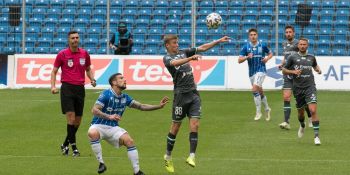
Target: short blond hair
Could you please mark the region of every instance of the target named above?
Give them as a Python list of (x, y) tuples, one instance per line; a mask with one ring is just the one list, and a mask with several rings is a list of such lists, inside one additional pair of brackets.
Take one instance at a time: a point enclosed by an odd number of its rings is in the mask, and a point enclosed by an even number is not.
[(178, 40), (178, 36), (174, 34), (167, 34), (169, 35), (165, 35), (163, 41), (164, 39), (164, 45), (168, 43), (169, 41), (174, 39)]

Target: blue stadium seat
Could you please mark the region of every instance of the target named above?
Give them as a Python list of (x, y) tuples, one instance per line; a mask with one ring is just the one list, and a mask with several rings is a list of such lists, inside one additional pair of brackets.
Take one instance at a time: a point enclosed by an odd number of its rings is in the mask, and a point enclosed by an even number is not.
[(78, 6), (80, 2), (80, 0), (67, 0), (65, 3), (65, 9), (74, 9), (75, 12), (75, 9), (78, 9)]
[(174, 9), (184, 10), (183, 9), (184, 5), (182, 0), (173, 0), (175, 1), (170, 1), (170, 5), (168, 5)]
[(306, 3), (314, 9), (312, 10), (317, 9), (320, 7), (320, 1), (316, 0)]
[(55, 48), (50, 48), (50, 53), (52, 54), (56, 54), (60, 52), (60, 51), (64, 49), (62, 46), (62, 48), (60, 47), (53, 47)]
[(321, 28), (318, 33), (318, 39), (321, 40), (330, 40), (332, 39), (334, 34), (330, 28)]
[(260, 11), (259, 20), (267, 20), (271, 21), (272, 19), (273, 11), (270, 9), (264, 9), (266, 10), (262, 10)]
[(332, 54), (334, 56), (347, 56), (348, 54), (348, 52), (344, 49), (334, 49), (333, 47)]
[(183, 11), (183, 19), (192, 19), (192, 10), (191, 9), (187, 9)]
[(80, 3), (79, 8), (82, 9), (93, 9), (94, 5), (94, 0), (81, 0)]
[(236, 28), (227, 28), (225, 32), (226, 36), (227, 35), (234, 40), (240, 39), (238, 37), (237, 31), (239, 30)]
[(74, 27), (73, 30), (77, 31), (79, 34), (80, 38), (85, 38), (86, 37), (85, 33), (86, 35), (86, 28), (82, 27)]
[(349, 30), (349, 21), (339, 20), (335, 21), (334, 22), (335, 27), (336, 25), (336, 29), (340, 29)]
[(238, 9), (243, 9), (243, 5), (246, 3), (242, 0), (231, 0), (231, 2), (229, 4), (229, 8), (231, 8), (231, 10)]
[(74, 17), (73, 19), (69, 18), (63, 18), (59, 20), (59, 26), (62, 27), (69, 28), (73, 26), (73, 21)]
[(134, 24), (134, 20), (132, 19), (124, 18), (120, 21), (124, 21), (126, 24), (127, 28), (132, 28)]
[(85, 50), (90, 54), (97, 54), (97, 52), (96, 48), (84, 47)]
[(25, 43), (26, 47), (35, 47), (36, 42), (36, 38), (26, 37), (26, 39)]
[(189, 48), (191, 45), (191, 40), (187, 39), (180, 39), (179, 42), (179, 48)]
[(297, 9), (298, 5), (301, 4), (305, 4), (305, 1), (303, 0), (294, 0), (290, 1), (290, 8), (293, 9)]
[(42, 28), (41, 29), (41, 36), (45, 38), (53, 38), (54, 36), (54, 32), (55, 32), (54, 28), (46, 27)]
[(159, 50), (158, 54), (161, 55), (166, 55), (167, 53), (166, 48), (163, 46), (162, 45), (159, 49)]
[(187, 28), (185, 29), (191, 28), (192, 24), (190, 23), (192, 22), (191, 19), (184, 19), (180, 21), (180, 27), (183, 28)]
[(46, 54), (50, 53), (49, 50), (49, 48), (47, 47), (36, 47), (38, 48), (34, 48), (34, 53), (39, 54)]
[(196, 38), (195, 42), (195, 46), (199, 46), (204, 44), (208, 42), (207, 41), (206, 39)]
[(182, 18), (182, 11), (176, 9), (172, 9), (168, 11), (168, 18), (171, 19), (178, 19), (178, 20)]
[(204, 1), (200, 1), (199, 6), (196, 7), (199, 7), (202, 11), (202, 9), (206, 9), (210, 11), (212, 11), (214, 6), (214, 4), (212, 0), (202, 0)]
[(196, 39), (207, 40), (207, 36), (208, 32), (207, 28), (197, 28), (196, 31)]
[(150, 20), (146, 19), (138, 19), (135, 21), (135, 25), (136, 29), (139, 28), (143, 28), (147, 29), (150, 22)]
[(325, 9), (321, 10), (319, 14), (321, 22), (323, 20), (328, 20), (332, 21), (333, 20), (333, 16), (335, 13), (336, 12), (332, 9)]
[(257, 22), (257, 28), (260, 29), (269, 30), (271, 27), (271, 23), (273, 23), (269, 20), (260, 20), (258, 21)]
[(165, 24), (165, 21), (161, 19), (154, 19), (150, 21), (150, 28), (163, 29), (163, 25)]
[(62, 12), (62, 18), (65, 18), (74, 19), (76, 14), (76, 10), (74, 9), (64, 9)]
[(92, 14), (91, 10), (89, 9), (79, 9), (77, 12), (77, 17), (80, 18), (90, 19), (90, 18)]
[[(31, 7), (31, 8), (35, 6), (35, 0), (25, 0), (26, 4), (26, 7)], [(2, 0), (0, 0), (0, 6), (4, 6), (4, 4)]]
[(169, 28), (165, 29), (164, 33), (165, 35), (168, 34), (176, 34), (177, 35), (178, 34), (178, 30), (173, 28)]
[[(96, 9), (92, 11), (94, 12), (92, 14), (94, 19), (95, 18), (106, 19), (106, 12), (107, 14), (106, 9)], [(136, 14), (135, 12), (134, 16)]]
[(121, 18), (122, 11), (119, 9), (110, 9), (110, 19), (113, 19), (111, 18), (118, 20)]
[(152, 10), (150, 9), (140, 9), (137, 13), (137, 18), (139, 19), (143, 19), (150, 20), (152, 15)]
[(314, 30), (318, 29), (319, 25), (318, 26), (319, 22), (316, 20), (314, 20), (310, 19), (309, 24), (307, 27), (307, 28), (316, 29)]
[(320, 29), (324, 29), (324, 28), (328, 29), (332, 29), (333, 25), (333, 20), (325, 19), (323, 20), (321, 20), (319, 24)]
[(167, 15), (167, 11), (164, 9), (155, 9), (153, 12), (153, 19), (160, 19), (165, 20)]
[(140, 0), (142, 1), (138, 4), (141, 6), (138, 6), (145, 9), (149, 9), (153, 8), (154, 4), (154, 2), (150, 0)]
[(9, 26), (9, 21), (8, 17), (0, 17), (0, 26)]
[(50, 3), (51, 8), (58, 9), (62, 9), (64, 5), (64, 1), (62, 0), (52, 0)]
[(334, 7), (334, 3), (335, 5), (334, 0), (323, 0), (322, 3), (322, 8), (327, 9), (333, 9)]
[(36, 8), (32, 10), (33, 16), (32, 14), (32, 18), (35, 18), (44, 19), (46, 14), (46, 9), (42, 8)]
[(289, 9), (289, 0), (279, 0), (278, 3), (279, 8), (282, 9)]
[(75, 20), (74, 23), (74, 27), (80, 28), (85, 27), (87, 27), (89, 22), (87, 18), (79, 18)]
[(225, 56), (228, 56), (237, 55), (234, 48), (224, 48), (221, 50), (221, 54)]
[(26, 37), (37, 38), (39, 37), (40, 31), (40, 27), (27, 27), (26, 30)]
[(143, 52), (143, 54), (151, 55), (155, 55), (158, 54), (158, 48), (145, 48)]
[(132, 8), (137, 9), (135, 8), (139, 7), (139, 2), (136, 0), (129, 0), (125, 2), (125, 7), (128, 9)]
[(142, 47), (137, 47), (133, 46), (132, 49), (131, 54), (136, 55), (141, 55), (142, 53)]
[(238, 30), (239, 30), (241, 22), (241, 20), (233, 19), (231, 19), (227, 21), (226, 24), (227, 29), (233, 29), (237, 31)]
[(160, 46), (158, 45), (162, 42), (159, 40), (151, 39), (147, 39), (145, 42), (145, 48), (149, 48), (156, 49)]
[(57, 29), (57, 37), (60, 38), (67, 38), (68, 37), (68, 33), (70, 30), (70, 28), (68, 27), (61, 27)]
[(44, 47), (48, 48), (51, 47), (52, 43), (52, 38), (39, 38), (37, 44), (38, 42), (38, 47)]
[(223, 33), (224, 33), (223, 29), (221, 28), (217, 28), (219, 29), (214, 29), (208, 30), (208, 35), (207, 33), (208, 37), (207, 35), (208, 40), (213, 41), (211, 40), (216, 40), (221, 38)]
[(226, 21), (227, 20), (228, 12), (227, 10), (223, 9), (218, 9), (217, 8), (216, 13), (220, 14), (220, 16), (221, 16), (223, 21)]
[(19, 0), (5, 0), (4, 2), (5, 6), (17, 5), (20, 4), (21, 1)]
[(61, 16), (62, 11), (61, 9), (51, 8), (47, 10), (47, 18), (54, 18), (58, 20)]
[(162, 39), (163, 31), (162, 29), (154, 28), (150, 28), (150, 29), (148, 33), (149, 37), (148, 35), (148, 39), (151, 39), (158, 40), (158, 41)]
[(242, 30), (249, 30), (251, 28), (256, 28), (256, 21), (254, 20), (246, 20), (242, 22)]
[(179, 31), (179, 37), (180, 39), (191, 40), (191, 29), (187, 28), (181, 28)]
[(305, 38), (314, 40), (318, 38), (316, 38), (316, 33), (315, 29), (307, 28), (308, 29), (304, 29), (304, 33), (303, 33)]
[(219, 55), (219, 48), (218, 47), (214, 47), (210, 49), (205, 52), (205, 54), (210, 56)]
[(263, 0), (263, 2), (262, 0), (260, 4), (261, 6), (261, 10), (270, 10), (274, 8), (275, 6), (275, 1), (273, 0)]
[(20, 48), (18, 47), (5, 47), (4, 49), (3, 47), (3, 51), (6, 55), (7, 54), (19, 53), (20, 52)]
[(349, 9), (350, 7), (350, 1), (346, 0), (338, 0), (336, 5), (338, 9)]
[(348, 44), (347, 39), (346, 41), (343, 37), (343, 39), (338, 39), (331, 42), (331, 44), (333, 48), (334, 50), (334, 48), (339, 49), (345, 49), (347, 46), (347, 42)]
[(104, 24), (105, 24), (105, 20), (100, 18), (92, 18), (90, 21), (90, 27), (95, 28), (103, 28)]
[(206, 29), (207, 27), (206, 23), (206, 19), (198, 19), (196, 22), (196, 28), (200, 29), (204, 29), (202, 28)]
[(132, 20), (136, 19), (137, 13), (138, 12), (134, 9), (127, 9), (123, 11), (122, 14), (122, 18), (125, 19), (134, 19)]
[(145, 39), (144, 38), (140, 39), (142, 38), (134, 38), (133, 41), (133, 47), (137, 47), (142, 48), (144, 47)]
[(257, 8), (261, 5), (259, 5), (259, 1), (257, 0), (250, 0), (246, 2), (245, 5), (246, 9), (259, 9)]
[(36, 0), (35, 3), (35, 7), (44, 8), (49, 8), (50, 1), (48, 0)]
[(56, 28), (58, 23), (58, 19), (52, 18), (48, 18), (44, 19), (44, 27), (55, 28)]
[(84, 40), (84, 47), (91, 48), (96, 48), (97, 46), (97, 41), (99, 41), (94, 38), (87, 38), (85, 39)]
[(99, 38), (102, 32), (100, 31), (102, 31), (101, 28), (97, 28), (96, 26), (96, 28), (92, 27), (91, 28), (87, 30), (87, 34), (89, 37), (93, 37), (96, 36), (94, 37)]
[(346, 33), (347, 35), (347, 30), (345, 29), (335, 29), (334, 34), (334, 40), (342, 40), (347, 38)]
[(29, 26), (32, 27), (40, 27), (38, 28), (42, 27), (42, 24), (43, 22), (41, 18), (30, 18), (29, 21)]
[(179, 27), (179, 23), (180, 23), (178, 19), (168, 19), (165, 24), (166, 28), (174, 29), (178, 29)]
[(218, 10), (227, 10), (228, 8), (228, 1), (226, 0), (218, 0), (220, 1), (216, 1), (215, 6), (217, 11)]
[(110, 44), (106, 44), (110, 42), (109, 41), (107, 38), (101, 38), (103, 39), (99, 39), (98, 42), (98, 46), (101, 48), (105, 48)]
[(329, 49), (330, 47), (330, 41), (328, 40), (319, 40), (316, 42), (317, 44), (318, 49)]
[(329, 49), (327, 48), (320, 48), (322, 49), (318, 49), (315, 51), (315, 55), (318, 56), (329, 56), (330, 54)]
[(112, 4), (110, 4), (111, 6), (111, 10), (114, 9), (121, 9), (124, 5), (124, 0), (114, 0), (109, 2)]
[[(190, 1), (185, 1), (184, 7), (186, 8), (184, 9), (191, 9), (192, 7), (192, 2)], [(199, 5), (197, 1), (195, 3), (196, 5), (194, 6), (199, 7)]]
[[(284, 20), (288, 20), (288, 18), (289, 14), (287, 10), (280, 9), (278, 12), (278, 19)], [(283, 0), (282, 2), (284, 2)]]
[(338, 20), (348, 21), (349, 19), (349, 14), (350, 14), (349, 10), (342, 9), (338, 9), (336, 12), (335, 17), (336, 22)]
[(103, 47), (99, 48), (97, 51), (97, 54), (107, 54), (106, 48), (101, 48)]
[(269, 29), (259, 28), (258, 27), (259, 40), (265, 40), (265, 41), (269, 39), (271, 37), (269, 36), (270, 32), (269, 34), (270, 30)]
[[(34, 47), (27, 47), (27, 45), (24, 49), (26, 54), (33, 54), (34, 52)], [(20, 51), (22, 48), (21, 46), (21, 48)]]
[(68, 43), (67, 45), (67, 36), (63, 38), (54, 38), (53, 41), (53, 47), (56, 48), (63, 48), (67, 47)]

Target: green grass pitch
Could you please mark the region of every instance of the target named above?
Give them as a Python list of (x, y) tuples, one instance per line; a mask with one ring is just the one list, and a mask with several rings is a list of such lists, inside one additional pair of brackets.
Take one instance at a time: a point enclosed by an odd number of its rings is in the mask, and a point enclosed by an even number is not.
[[(307, 174), (349, 174), (350, 166), (350, 146), (349, 127), (350, 119), (349, 92), (318, 91), (318, 111), (320, 118), (320, 130), (321, 146), (314, 146), (313, 141), (313, 129), (307, 128), (303, 138), (297, 138), (298, 125), (295, 108), (293, 108), (291, 118), (291, 130), (287, 131), (279, 129), (278, 125), (283, 119), (282, 100), (281, 91), (267, 91), (266, 94), (272, 110), (272, 119), (269, 123), (263, 119), (259, 121), (254, 121), (254, 109), (253, 98), (250, 92), (238, 91), (201, 91), (203, 117), (200, 124), (199, 141), (197, 152), (197, 167), (192, 168), (184, 163), (189, 151), (188, 134), (188, 120), (183, 120), (183, 125), (177, 138), (173, 154), (175, 174), (179, 175), (270, 174), (282, 175)], [(65, 157), (60, 154), (59, 146), (65, 137), (66, 129), (65, 117), (60, 113), (59, 95), (51, 95), (49, 89), (18, 89), (14, 90), (2, 89), (0, 93), (0, 132), (1, 136), (0, 157), (0, 175), (6, 175), (43, 175), (89, 175), (97, 174), (97, 168), (98, 164), (91, 150), (87, 136), (87, 130), (92, 117), (91, 108), (98, 96), (100, 90), (87, 90), (83, 121), (77, 135), (77, 143), (81, 153), (80, 158)], [(165, 108), (157, 111), (145, 112), (129, 109), (125, 112), (120, 125), (127, 130), (134, 139), (139, 152), (141, 169), (148, 175), (167, 175), (162, 159), (166, 145), (166, 136), (168, 132), (171, 120), (171, 102)], [(124, 147), (117, 150), (102, 141), (104, 159), (108, 169), (104, 174), (125, 175), (132, 174), (132, 169)], [(135, 99), (143, 103), (158, 104), (162, 96), (166, 95), (172, 98), (172, 91), (125, 91)], [(292, 100), (292, 107), (296, 105)]]

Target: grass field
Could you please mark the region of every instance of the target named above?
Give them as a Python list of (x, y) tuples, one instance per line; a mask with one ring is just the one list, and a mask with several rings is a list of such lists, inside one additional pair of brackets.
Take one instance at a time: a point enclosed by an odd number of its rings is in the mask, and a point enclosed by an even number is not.
[[(349, 127), (350, 119), (349, 92), (319, 91), (318, 96), (319, 106), (321, 146), (314, 146), (313, 141), (313, 129), (307, 128), (303, 138), (297, 138), (298, 123), (295, 108), (292, 112), (291, 123), (292, 129), (289, 131), (281, 130), (278, 126), (283, 117), (281, 91), (270, 91), (266, 93), (272, 110), (272, 120), (268, 122), (261, 120), (257, 122), (253, 120), (254, 114), (253, 98), (250, 92), (233, 91), (217, 92), (201, 91), (203, 115), (201, 122), (199, 136), (199, 145), (197, 151), (197, 168), (192, 168), (185, 164), (185, 160), (188, 155), (189, 146), (188, 139), (188, 120), (183, 121), (183, 126), (177, 138), (173, 155), (176, 175), (183, 175), (266, 174), (328, 174), (350, 174), (350, 146)], [(0, 93), (0, 131), (1, 137), (0, 162), (0, 175), (36, 175), (41, 174), (54, 175), (83, 175), (96, 174), (98, 164), (91, 150), (86, 134), (92, 116), (90, 110), (99, 94), (97, 90), (87, 90), (83, 122), (77, 134), (77, 143), (82, 155), (78, 158), (67, 157), (61, 156), (59, 147), (65, 136), (66, 122), (60, 111), (59, 95), (51, 95), (48, 89), (26, 89), (14, 90), (2, 89)], [(132, 109), (127, 109), (120, 124), (131, 134), (135, 141), (139, 152), (141, 169), (148, 175), (162, 175), (167, 174), (163, 166), (163, 161), (162, 157), (165, 151), (166, 138), (171, 120), (170, 115), (171, 104), (159, 111), (143, 112)], [(125, 147), (117, 150), (103, 141), (102, 145), (104, 157), (108, 169), (105, 174), (124, 175), (132, 175), (132, 169), (128, 159)], [(161, 97), (165, 95), (172, 97), (172, 91), (125, 91), (139, 101), (146, 103), (158, 104)]]

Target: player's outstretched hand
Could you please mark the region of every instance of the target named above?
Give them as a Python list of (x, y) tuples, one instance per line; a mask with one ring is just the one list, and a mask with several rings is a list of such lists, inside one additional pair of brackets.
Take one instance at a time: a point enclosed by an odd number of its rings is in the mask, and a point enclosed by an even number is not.
[(279, 70), (282, 70), (283, 66), (283, 64), (279, 64), (278, 67)]
[(59, 92), (56, 87), (52, 87), (54, 88), (51, 88), (51, 93), (54, 94), (58, 94)]
[(108, 120), (119, 121), (121, 120), (121, 117), (119, 115), (115, 114), (111, 115), (110, 114), (108, 118), (110, 119)]
[(160, 102), (160, 106), (163, 107), (169, 102), (169, 99), (166, 95), (165, 98), (164, 96)]
[(197, 61), (202, 58), (202, 55), (201, 55), (195, 54), (197, 55), (194, 55), (190, 57), (192, 61), (193, 60)]
[(295, 70), (294, 73), (295, 75), (300, 76), (300, 75), (302, 71), (299, 69), (297, 70)]
[(92, 86), (95, 87), (96, 87), (96, 80), (92, 80), (91, 83)]
[(231, 38), (227, 36), (225, 36), (221, 38), (217, 41), (222, 42), (228, 42)]

